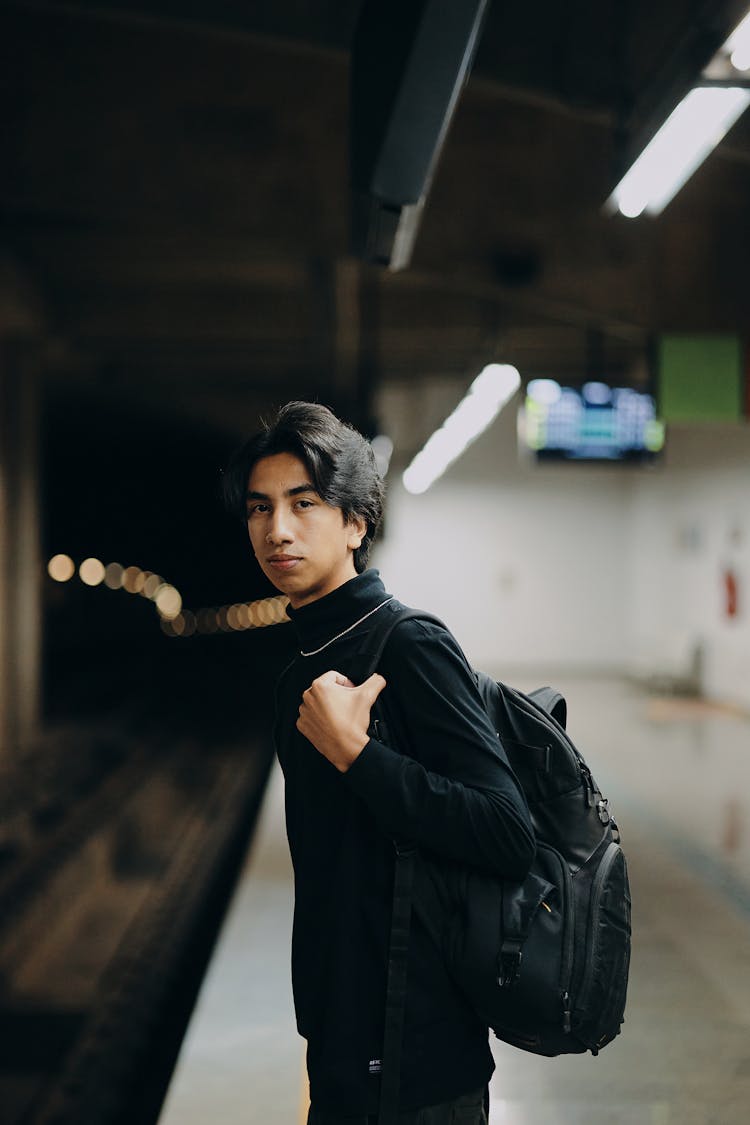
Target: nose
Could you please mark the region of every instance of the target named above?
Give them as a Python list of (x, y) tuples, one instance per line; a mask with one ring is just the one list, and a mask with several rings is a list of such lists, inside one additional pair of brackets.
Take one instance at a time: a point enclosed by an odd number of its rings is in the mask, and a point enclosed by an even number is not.
[(266, 541), (269, 545), (276, 546), (290, 543), (293, 538), (286, 519), (286, 513), (277, 509), (271, 514), (266, 534)]

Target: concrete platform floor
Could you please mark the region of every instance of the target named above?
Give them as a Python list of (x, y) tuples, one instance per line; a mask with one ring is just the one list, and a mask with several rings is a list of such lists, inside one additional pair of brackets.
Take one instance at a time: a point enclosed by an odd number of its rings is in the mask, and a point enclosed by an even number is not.
[[(598, 1056), (540, 1059), (495, 1042), (497, 1069), (491, 1085), (491, 1125), (748, 1125), (750, 1115), (750, 719), (717, 707), (677, 700), (656, 700), (622, 681), (566, 680), (553, 679), (569, 698), (569, 728), (618, 815), (632, 879), (634, 940), (628, 1007), (622, 1035)], [(291, 874), (283, 828), (282, 781), (277, 771), (268, 790), (258, 832), (188, 1031), (159, 1125), (298, 1125), (306, 1111), (303, 1045), (295, 1031), (289, 977), (289, 941), (292, 905)], [(536, 685), (513, 678), (522, 689)]]

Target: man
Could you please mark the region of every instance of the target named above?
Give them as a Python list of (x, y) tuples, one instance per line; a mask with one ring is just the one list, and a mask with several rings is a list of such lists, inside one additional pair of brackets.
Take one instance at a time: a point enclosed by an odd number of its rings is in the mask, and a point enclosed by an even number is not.
[[(226, 501), (246, 518), (252, 548), (264, 573), (289, 600), (288, 613), (298, 634), (299, 654), (278, 685), (275, 741), (286, 784), (286, 823), (295, 877), (292, 975), (298, 1030), (306, 1039), (311, 1098), (309, 1125), (366, 1125), (377, 1120), (394, 866), (394, 838), (412, 840), (427, 854), (482, 867), (513, 879), (523, 878), (534, 854), (534, 841), (526, 806), (511, 776), (497, 768), (497, 738), (482, 706), (469, 666), (451, 633), (428, 621), (406, 620), (395, 629), (383, 654), (380, 671), (356, 687), (352, 679), (363, 637), (381, 616), (399, 607), (366, 561), (382, 516), (384, 489), (368, 442), (319, 404), (290, 403), (236, 454), (226, 474)], [(445, 971), (439, 951), (415, 915), (412, 925), (400, 1087), (402, 1125), (482, 1125), (487, 1119), (487, 1086), (493, 1067), (487, 1032)], [(369, 736), (371, 709), (382, 692), (400, 739), (392, 748)], [(467, 543), (467, 566), (480, 544)], [(426, 567), (435, 563), (417, 542)]]

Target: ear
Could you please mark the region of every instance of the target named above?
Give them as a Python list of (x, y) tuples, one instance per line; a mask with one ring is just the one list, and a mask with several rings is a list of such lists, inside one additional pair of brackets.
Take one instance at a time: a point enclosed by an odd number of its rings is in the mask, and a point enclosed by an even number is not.
[(348, 545), (353, 551), (359, 548), (366, 534), (367, 528), (366, 520), (362, 517), (354, 514), (349, 520), (348, 526), (350, 532), (348, 541)]

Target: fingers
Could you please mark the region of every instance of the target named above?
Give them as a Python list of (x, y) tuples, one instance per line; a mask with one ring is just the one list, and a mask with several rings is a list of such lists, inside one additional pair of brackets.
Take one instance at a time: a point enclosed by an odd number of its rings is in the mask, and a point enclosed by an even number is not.
[(367, 693), (373, 702), (379, 695), (386, 686), (386, 681), (383, 676), (378, 673), (374, 673), (360, 686), (364, 689), (367, 689)]
[(343, 674), (333, 669), (322, 674), (314, 680), (304, 694), (306, 694), (317, 686), (324, 687), (332, 685), (351, 687), (355, 686), (350, 679)]
[(371, 701), (375, 700), (386, 685), (386, 681), (383, 676), (378, 673), (374, 673), (357, 688), (355, 684), (346, 675), (334, 670), (330, 670), (315, 679), (303, 694), (303, 698), (313, 693), (316, 687), (324, 688), (333, 685), (346, 687), (362, 691)]

